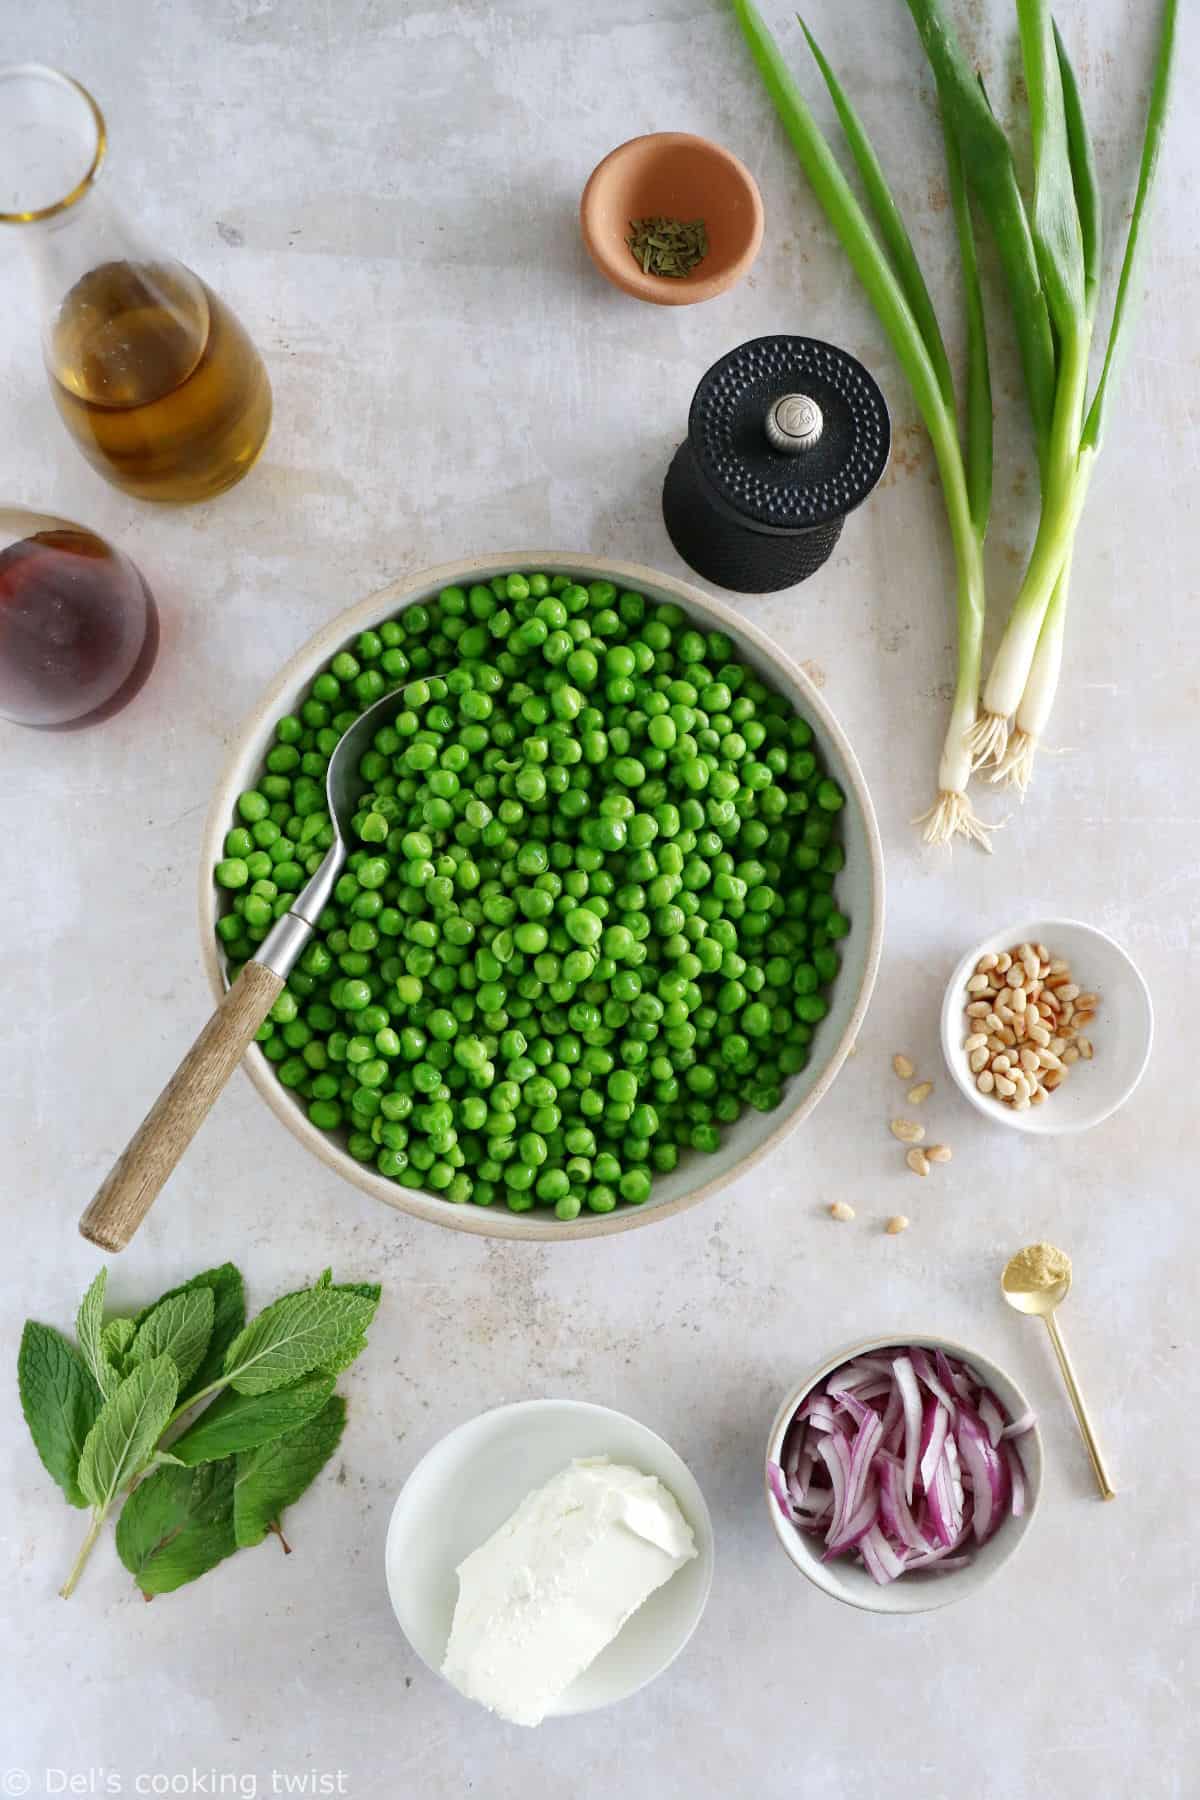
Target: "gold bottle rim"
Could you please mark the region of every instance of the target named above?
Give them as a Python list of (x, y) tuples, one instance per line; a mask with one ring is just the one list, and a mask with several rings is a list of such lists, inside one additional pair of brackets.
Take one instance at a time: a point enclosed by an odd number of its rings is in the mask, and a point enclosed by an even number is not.
[(76, 79), (48, 65), (37, 63), (24, 63), (0, 66), (0, 84), (7, 79), (22, 76), (37, 76), (71, 89), (83, 99), (91, 115), (95, 128), (96, 138), (89, 165), (77, 183), (62, 197), (42, 207), (23, 211), (7, 211), (0, 208), (0, 224), (22, 224), (42, 222), (61, 214), (77, 203), (93, 184), (105, 157), (107, 146), (107, 128), (101, 109), (89, 91)]

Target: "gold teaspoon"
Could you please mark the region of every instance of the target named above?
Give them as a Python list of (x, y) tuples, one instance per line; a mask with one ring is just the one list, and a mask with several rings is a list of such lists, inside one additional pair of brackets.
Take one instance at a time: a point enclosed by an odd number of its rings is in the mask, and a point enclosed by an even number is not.
[(1024, 1248), (1010, 1259), (1001, 1276), (1001, 1287), (1006, 1302), (1017, 1311), (1043, 1318), (1051, 1339), (1086, 1448), (1090, 1458), (1102, 1498), (1110, 1501), (1115, 1495), (1069, 1356), (1054, 1314), (1070, 1289), (1072, 1271), (1070, 1257), (1050, 1244), (1039, 1243)]

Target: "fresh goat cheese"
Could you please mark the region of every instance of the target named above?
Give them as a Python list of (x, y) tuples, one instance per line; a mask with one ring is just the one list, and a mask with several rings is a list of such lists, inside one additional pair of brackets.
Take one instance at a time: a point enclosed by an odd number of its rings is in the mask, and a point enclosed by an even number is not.
[(576, 1461), (527, 1496), (503, 1525), (458, 1566), (459, 1593), (442, 1673), (463, 1693), (509, 1721), (528, 1726), (539, 1725), (555, 1701), (613, 1639), (643, 1602), (697, 1554), (694, 1537), (673, 1496), (656, 1478), (602, 1457)]

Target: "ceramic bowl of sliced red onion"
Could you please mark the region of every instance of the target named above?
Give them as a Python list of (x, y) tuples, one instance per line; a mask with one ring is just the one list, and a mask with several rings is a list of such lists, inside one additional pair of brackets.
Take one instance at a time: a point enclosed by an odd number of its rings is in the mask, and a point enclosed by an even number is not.
[(767, 1506), (777, 1537), (791, 1561), (812, 1583), (835, 1598), (869, 1611), (908, 1614), (940, 1608), (975, 1591), (1013, 1555), (1032, 1523), (1042, 1484), (1043, 1449), (1034, 1414), (1017, 1385), (989, 1359), (942, 1338), (876, 1339), (830, 1359), (790, 1395), (777, 1413), (768, 1442), (765, 1478)]

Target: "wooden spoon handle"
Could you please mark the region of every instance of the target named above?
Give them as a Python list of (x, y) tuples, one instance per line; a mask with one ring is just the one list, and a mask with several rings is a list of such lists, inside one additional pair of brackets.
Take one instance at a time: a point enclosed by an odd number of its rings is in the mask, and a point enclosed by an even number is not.
[(285, 978), (253, 960), (246, 965), (192, 1045), (83, 1214), (78, 1227), (85, 1238), (114, 1254), (126, 1247), (263, 1022), (283, 987)]

